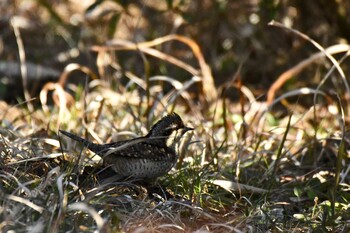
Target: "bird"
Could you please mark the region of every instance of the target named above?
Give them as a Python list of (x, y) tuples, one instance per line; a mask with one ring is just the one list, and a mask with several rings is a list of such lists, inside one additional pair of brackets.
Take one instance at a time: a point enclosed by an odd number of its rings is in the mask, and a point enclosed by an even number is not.
[(114, 142), (106, 144), (96, 144), (69, 132), (61, 130), (59, 132), (72, 139), (81, 143), (90, 150), (102, 157), (104, 166), (111, 166), (115, 173), (122, 178), (131, 178), (145, 180), (153, 180), (168, 173), (177, 162), (178, 156), (176, 145), (178, 144), (181, 138), (185, 133), (195, 129), (190, 127), (185, 126), (182, 120), (178, 114), (174, 112), (173, 113), (166, 115), (153, 125), (147, 135), (132, 139)]

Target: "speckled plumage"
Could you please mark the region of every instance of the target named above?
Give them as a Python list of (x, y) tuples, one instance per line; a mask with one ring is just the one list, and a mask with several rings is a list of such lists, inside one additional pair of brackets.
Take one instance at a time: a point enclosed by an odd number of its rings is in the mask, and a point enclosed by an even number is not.
[(192, 128), (186, 127), (181, 119), (175, 112), (164, 117), (154, 125), (146, 136), (133, 139), (105, 144), (96, 144), (68, 132), (60, 130), (61, 133), (81, 143), (89, 149), (102, 157), (106, 166), (111, 166), (118, 175), (124, 177), (129, 177), (145, 179), (152, 179), (166, 174), (175, 164), (178, 158), (175, 147), (180, 138), (189, 130), (193, 130)]

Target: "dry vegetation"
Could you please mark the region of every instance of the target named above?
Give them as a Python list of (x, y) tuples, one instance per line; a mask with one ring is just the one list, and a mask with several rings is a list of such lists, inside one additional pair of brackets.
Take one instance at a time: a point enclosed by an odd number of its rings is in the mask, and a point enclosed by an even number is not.
[[(0, 102), (0, 232), (350, 232), (350, 145), (348, 128), (350, 108), (348, 76), (349, 36), (349, 20), (350, 6), (347, 1), (296, 1), (292, 4), (278, 1), (140, 1), (134, 4), (123, 1), (80, 2), (76, 1), (50, 2), (46, 0), (34, 1), (19, 1), (0, 3), (1, 27), (0, 32), (0, 97), (5, 100)], [(59, 129), (70, 131), (100, 143), (113, 141), (145, 135), (152, 124), (165, 114), (176, 110), (184, 121), (195, 128), (194, 132), (186, 135), (181, 145), (179, 162), (171, 172), (151, 185), (110, 180), (110, 173), (103, 168), (99, 157), (57, 133)]]

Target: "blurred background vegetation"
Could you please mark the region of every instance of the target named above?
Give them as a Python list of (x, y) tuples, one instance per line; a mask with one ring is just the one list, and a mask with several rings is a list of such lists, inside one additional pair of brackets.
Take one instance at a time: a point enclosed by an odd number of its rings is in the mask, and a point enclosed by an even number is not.
[[(22, 85), (18, 85), (21, 79), (17, 44), (14, 32), (14, 26), (19, 28), (23, 42), (27, 64), (29, 93), (33, 97), (37, 96), (43, 84), (49, 81), (58, 80), (59, 76), (66, 65), (72, 63), (84, 65), (96, 71), (96, 53), (91, 50), (91, 46), (104, 44), (114, 38), (123, 39), (135, 42), (143, 42), (171, 34), (179, 34), (192, 39), (200, 46), (206, 61), (212, 69), (214, 79), (217, 87), (230, 80), (238, 73), (243, 83), (249, 87), (256, 96), (263, 95), (280, 74), (317, 51), (317, 49), (307, 41), (283, 29), (269, 26), (268, 22), (275, 20), (306, 34), (325, 47), (340, 43), (348, 43), (350, 39), (350, 2), (346, 0), (325, 0), (311, 1), (295, 0), (291, 1), (277, 0), (197, 0), (189, 1), (185, 0), (105, 1), (84, 1), (70, 0), (58, 1), (40, 0), (36, 1), (4, 0), (0, 2), (0, 98), (13, 103), (19, 97), (23, 95)], [(129, 70), (141, 78), (145, 74), (143, 59), (134, 51), (124, 51), (115, 56), (122, 70)], [(149, 75), (168, 75), (182, 81), (192, 75), (159, 59), (148, 57), (150, 65)], [(198, 66), (192, 52), (183, 44), (176, 42), (162, 44), (162, 50), (191, 65)], [(299, 75), (304, 78), (290, 81), (294, 88), (303, 85), (313, 86), (319, 82), (321, 73), (326, 68), (322, 65), (310, 66)], [(111, 72), (100, 78), (112, 81), (117, 78), (123, 78), (123, 73)], [(237, 100), (237, 93), (233, 90), (227, 93), (233, 100)], [(343, 70), (348, 71), (349, 61), (344, 61)]]
[[(215, 227), (245, 232), (252, 229), (262, 232), (277, 228), (274, 232), (294, 232), (298, 226), (301, 231), (332, 232), (349, 232), (349, 159), (350, 143), (348, 139), (349, 105), (349, 89), (347, 79), (350, 63), (348, 57), (350, 34), (350, 1), (346, 0), (172, 0), (116, 1), (90, 0), (1, 0), (0, 5), (0, 154), (0, 175), (5, 178), (0, 181), (0, 214), (6, 220), (0, 225), (17, 230), (19, 226), (27, 230), (35, 226), (71, 230), (72, 222), (76, 229), (94, 224), (88, 216), (83, 214), (75, 204), (85, 201), (85, 195), (96, 187), (101, 189), (100, 195), (93, 195), (86, 202), (111, 223), (112, 229), (125, 229), (144, 226), (138, 224), (137, 213), (152, 227), (162, 224), (196, 230), (206, 224)], [(99, 165), (84, 155), (95, 156), (85, 152), (75, 153), (71, 144), (63, 142), (57, 133), (58, 128), (68, 130), (100, 143), (137, 135), (145, 135), (152, 124), (166, 112), (177, 111), (187, 123), (197, 128), (186, 140), (176, 169), (161, 179), (167, 188), (182, 199), (169, 205), (164, 199), (122, 196), (115, 184), (111, 190), (99, 185), (94, 172), (89, 173), (87, 187), (81, 184), (79, 178), (80, 172)], [(268, 89), (286, 73), (287, 78), (273, 90), (276, 98), (282, 96), (283, 114), (270, 111), (275, 104), (266, 104)], [(318, 42), (324, 49), (334, 45), (343, 45), (334, 56), (338, 63), (312, 56), (323, 50), (314, 45)], [(304, 86), (324, 97), (314, 101), (312, 94), (300, 99), (305, 92)], [(156, 42), (175, 34), (170, 40), (150, 46), (149, 41)], [(340, 65), (345, 74), (341, 76), (341, 70), (331, 72), (335, 65)], [(285, 27), (268, 25), (273, 20), (281, 23)], [(113, 204), (119, 200), (122, 204), (119, 209)], [(27, 200), (37, 204), (36, 210)], [(67, 186), (59, 185), (65, 179)], [(94, 80), (87, 84), (86, 77)], [(75, 192), (78, 185), (82, 192)], [(68, 199), (60, 198), (65, 193)], [(281, 95), (292, 94), (287, 98)]]

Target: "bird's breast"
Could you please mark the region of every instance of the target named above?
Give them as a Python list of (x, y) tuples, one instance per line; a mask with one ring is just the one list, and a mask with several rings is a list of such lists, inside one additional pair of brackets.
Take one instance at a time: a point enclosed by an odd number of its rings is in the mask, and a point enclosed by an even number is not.
[(149, 159), (129, 158), (117, 158), (111, 165), (115, 172), (122, 176), (126, 177), (141, 178), (147, 178), (152, 179), (166, 174), (174, 165), (176, 161), (170, 160), (155, 160)]

